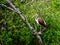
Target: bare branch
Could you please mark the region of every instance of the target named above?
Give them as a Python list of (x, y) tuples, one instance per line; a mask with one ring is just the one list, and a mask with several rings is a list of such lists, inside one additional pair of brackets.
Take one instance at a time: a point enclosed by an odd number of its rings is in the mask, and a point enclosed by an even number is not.
[(3, 4), (0, 4), (0, 6), (6, 7), (8, 9), (13, 11), (13, 9), (12, 8), (7, 6)]
[(15, 12), (19, 14), (19, 15), (23, 21), (25, 24), (26, 22), (26, 25), (31, 29), (29, 30), (33, 30), (33, 26), (32, 28), (31, 26), (28, 22), (27, 19), (24, 18), (18, 8), (17, 8), (8, 0), (6, 0), (15, 11)]
[(39, 40), (39, 44), (42, 45), (43, 43), (42, 44), (42, 39), (41, 38), (39, 34), (38, 36), (36, 29), (33, 28), (27, 20), (28, 19), (25, 19), (23, 15), (21, 13), (18, 7), (17, 9), (12, 3), (10, 0), (6, 0), (14, 10), (15, 12), (19, 14), (19, 15), (23, 21), (28, 27), (31, 31), (32, 34), (33, 32), (34, 36), (35, 34), (38, 40)]
[(0, 39), (0, 45), (3, 45), (3, 42), (1, 38)]
[(41, 37), (37, 34), (36, 36), (37, 36), (38, 41), (40, 45), (44, 45), (43, 44)]

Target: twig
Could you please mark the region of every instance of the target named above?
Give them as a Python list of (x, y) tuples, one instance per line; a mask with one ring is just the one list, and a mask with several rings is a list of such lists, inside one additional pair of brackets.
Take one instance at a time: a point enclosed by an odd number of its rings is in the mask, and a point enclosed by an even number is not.
[(3, 42), (1, 38), (0, 39), (0, 45), (3, 45)]
[(13, 9), (12, 8), (7, 6), (3, 4), (0, 4), (0, 6), (6, 7), (8, 9), (13, 11)]

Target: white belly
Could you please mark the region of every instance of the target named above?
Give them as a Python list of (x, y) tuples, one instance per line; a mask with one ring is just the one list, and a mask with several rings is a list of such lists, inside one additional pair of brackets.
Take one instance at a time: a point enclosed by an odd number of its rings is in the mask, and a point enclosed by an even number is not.
[(36, 23), (39, 24), (38, 19), (35, 19)]

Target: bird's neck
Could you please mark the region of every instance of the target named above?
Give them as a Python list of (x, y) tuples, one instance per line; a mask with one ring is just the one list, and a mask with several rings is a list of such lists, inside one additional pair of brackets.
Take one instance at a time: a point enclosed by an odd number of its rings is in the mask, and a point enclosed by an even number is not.
[(40, 18), (38, 17), (34, 18), (36, 19)]

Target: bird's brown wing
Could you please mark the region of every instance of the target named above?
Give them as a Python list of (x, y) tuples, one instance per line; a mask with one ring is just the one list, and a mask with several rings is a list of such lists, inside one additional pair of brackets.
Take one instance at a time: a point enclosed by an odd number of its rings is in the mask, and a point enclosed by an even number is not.
[(39, 24), (40, 24), (45, 27), (46, 27), (46, 25), (42, 19), (40, 17), (38, 20)]

